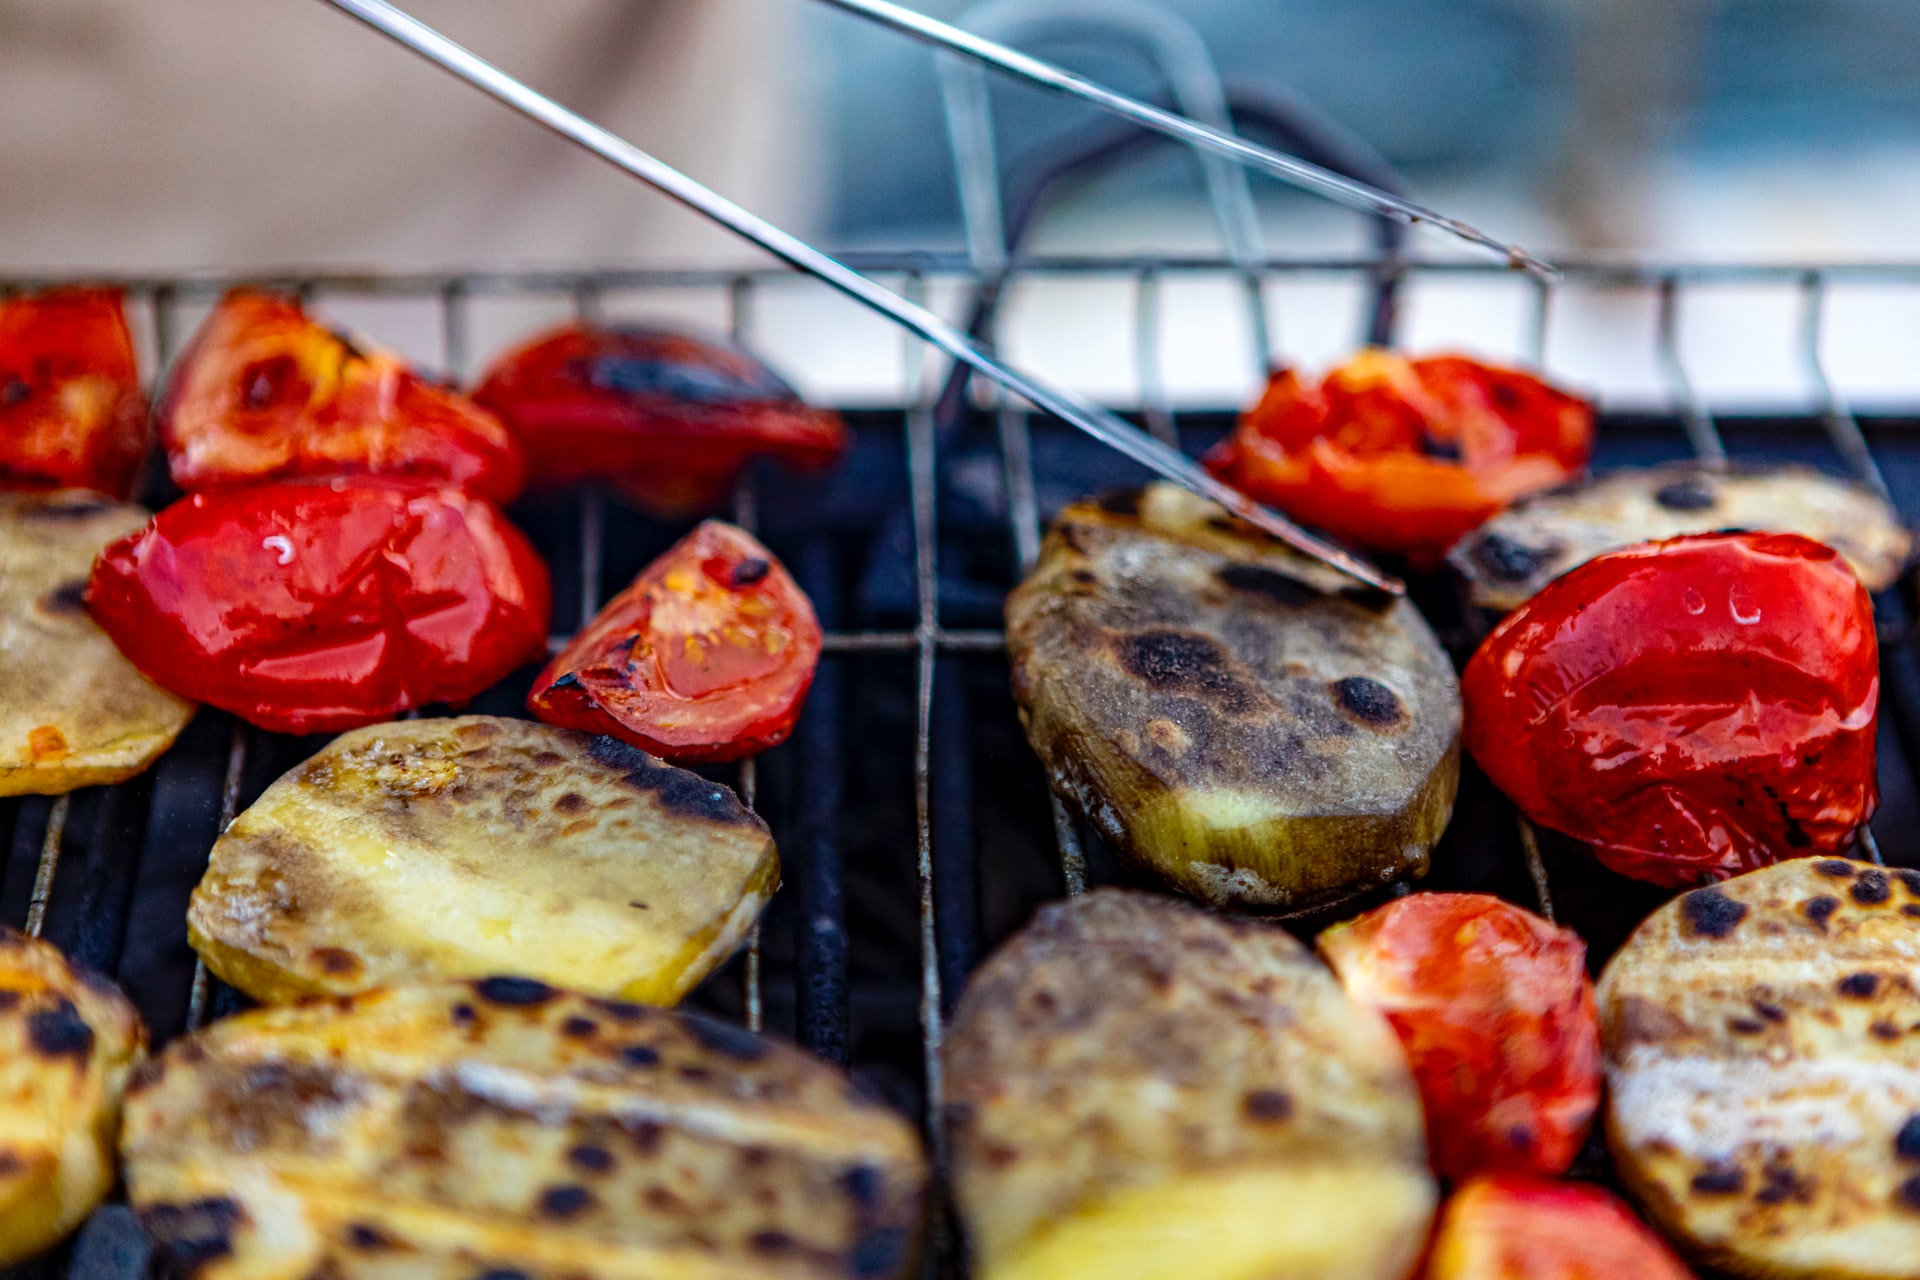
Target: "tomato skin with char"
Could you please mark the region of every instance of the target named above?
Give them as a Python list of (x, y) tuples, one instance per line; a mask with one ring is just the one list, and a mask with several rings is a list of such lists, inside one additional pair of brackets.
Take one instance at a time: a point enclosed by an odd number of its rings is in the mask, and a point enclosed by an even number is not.
[(128, 496), (149, 440), (148, 405), (140, 386), (135, 353), (120, 291), (106, 288), (72, 288), (27, 295), (0, 302), (0, 487), (15, 489), (87, 488), (119, 498)]
[(1876, 806), (1875, 739), (1879, 687), (1876, 637), (1870, 598), (1843, 560), (1827, 546), (1796, 535), (1720, 532), (1643, 544), (1598, 557), (1554, 581), (1494, 629), (1470, 660), (1463, 676), (1467, 748), (1495, 783), (1535, 822), (1587, 842), (1605, 865), (1623, 874), (1669, 887), (1720, 879), (1789, 857), (1829, 855), (1845, 849)]
[(720, 521), (707, 521), (658, 558), (542, 671), (528, 699), (528, 709), (547, 722), (617, 737), (669, 760), (695, 762), (736, 760), (763, 751), (789, 736), (817, 667), (823, 639), (810, 603), (781, 565), (750, 534)]
[(536, 486), (609, 482), (648, 511), (668, 519), (709, 512), (730, 492), (742, 468), (755, 456), (769, 456), (798, 469), (830, 466), (847, 450), (848, 432), (837, 414), (810, 406), (765, 365), (741, 349), (659, 329), (636, 327), (596, 328), (570, 326), (542, 336), (502, 356), (473, 393), (477, 402), (499, 414), (516, 433), (526, 452)]
[(232, 712), (263, 729), (291, 733), (333, 732), (378, 722), (429, 703), (464, 701), (545, 652), (550, 595), (546, 568), (523, 536), (490, 504), (452, 490), (399, 481), (364, 478), (281, 483), (227, 492), (191, 495), (164, 510), (144, 529), (106, 548), (96, 563), (86, 595), (88, 609), (126, 655), (151, 679), (176, 693)]
[(1366, 350), (1313, 383), (1289, 368), (1275, 370), (1260, 401), (1243, 414), (1232, 436), (1207, 454), (1205, 464), (1221, 479), (1294, 517), (1367, 549), (1406, 555), (1422, 567), (1433, 564), (1455, 541), (1522, 495), (1568, 481), (1585, 469), (1593, 443), (1593, 413), (1588, 403), (1523, 372), (1454, 355), (1414, 359), (1383, 350)]
[(1455, 1182), (1482, 1171), (1562, 1174), (1577, 1156), (1591, 1129), (1601, 1093), (1600, 1037), (1593, 985), (1585, 969), (1585, 944), (1576, 934), (1488, 894), (1414, 893), (1324, 931), (1315, 943), (1351, 997), (1382, 1012), (1400, 1038), (1423, 1096), (1431, 1161), (1438, 1174)]
[(1692, 1280), (1693, 1273), (1625, 1203), (1600, 1187), (1510, 1175), (1489, 1175), (1472, 1180), (1457, 1190), (1444, 1207), (1425, 1273), (1426, 1280)]
[(227, 294), (207, 319), (174, 369), (158, 413), (174, 483), (187, 492), (227, 489), (294, 477), (376, 475), (410, 479), (456, 488), (499, 503), (512, 499), (523, 485), (525, 469), (519, 446), (503, 422), (465, 397), (422, 376), (393, 352), (367, 348), (311, 319), (294, 298), (242, 290)]

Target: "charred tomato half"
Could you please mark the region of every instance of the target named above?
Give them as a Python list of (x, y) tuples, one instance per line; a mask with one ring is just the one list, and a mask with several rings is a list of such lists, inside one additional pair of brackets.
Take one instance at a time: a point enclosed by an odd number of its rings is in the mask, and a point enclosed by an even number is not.
[(117, 497), (127, 497), (148, 441), (148, 405), (140, 388), (135, 353), (119, 291), (105, 288), (75, 288), (21, 296), (0, 303), (0, 486), (24, 489), (88, 488)]

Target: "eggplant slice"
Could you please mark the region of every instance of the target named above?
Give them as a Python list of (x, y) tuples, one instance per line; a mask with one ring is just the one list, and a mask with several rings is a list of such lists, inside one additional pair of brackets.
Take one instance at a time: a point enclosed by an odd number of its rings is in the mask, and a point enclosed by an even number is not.
[(1719, 472), (1690, 462), (1651, 468), (1621, 470), (1524, 500), (1463, 538), (1449, 554), (1450, 563), (1470, 582), (1475, 603), (1504, 611), (1516, 608), (1552, 579), (1599, 554), (1629, 545), (1695, 533), (1735, 529), (1799, 533), (1833, 547), (1844, 556), (1870, 592), (1888, 588), (1909, 561), (1912, 535), (1890, 504), (1864, 485), (1835, 478), (1803, 466), (1740, 468)]
[(1461, 707), (1454, 669), (1412, 603), (1361, 588), (1176, 486), (1156, 484), (1065, 508), (1051, 529), (1034, 572), (1010, 596), (1006, 608), (1014, 693), (1028, 736), (1058, 794), (1124, 855), (1202, 900), (1286, 912), (1312, 909), (1398, 879), (1421, 875), (1451, 812), (1457, 784)]

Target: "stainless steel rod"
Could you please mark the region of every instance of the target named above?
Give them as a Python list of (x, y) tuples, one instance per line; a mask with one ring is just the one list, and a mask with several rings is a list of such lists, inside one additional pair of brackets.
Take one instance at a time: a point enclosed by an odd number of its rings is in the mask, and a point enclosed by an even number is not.
[(1322, 540), (1215, 479), (1190, 458), (1071, 391), (1052, 386), (997, 360), (943, 319), (882, 286), (601, 127), (581, 117), (384, 0), (325, 0), (489, 95), (897, 323), (1039, 407), (1077, 427), (1167, 479), (1215, 501), (1274, 537), (1368, 585), (1396, 594), (1405, 592), (1402, 583), (1362, 560)]
[(1515, 267), (1543, 276), (1554, 275), (1553, 268), (1518, 246), (1497, 239), (1465, 223), (1307, 161), (1254, 144), (1238, 136), (1119, 93), (1065, 69), (887, 0), (822, 0), (828, 5), (867, 19), (922, 42), (958, 53), (1032, 84), (1069, 95), (1152, 130), (1258, 170), (1342, 204), (1413, 225), (1427, 225), (1463, 241), (1504, 256)]

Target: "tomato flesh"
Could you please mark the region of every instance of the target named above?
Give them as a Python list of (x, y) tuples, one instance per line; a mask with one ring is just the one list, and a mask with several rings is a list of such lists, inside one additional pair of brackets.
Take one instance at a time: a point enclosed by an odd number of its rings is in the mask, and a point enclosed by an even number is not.
[(807, 598), (768, 551), (742, 529), (709, 520), (654, 562), (551, 662), (535, 683), (527, 705), (541, 720), (615, 736), (670, 760), (731, 761), (762, 751), (788, 737), (813, 678), (821, 648), (821, 632)]
[(1208, 454), (1205, 463), (1221, 479), (1309, 524), (1369, 549), (1406, 554), (1422, 565), (1435, 562), (1451, 544), (1523, 494), (1564, 482), (1583, 471), (1592, 452), (1593, 416), (1589, 404), (1525, 373), (1453, 355), (1416, 359), (1381, 350), (1367, 350), (1313, 383), (1288, 368), (1275, 371), (1260, 401), (1242, 417), (1232, 436)]
[(1620, 1200), (1597, 1186), (1554, 1182), (1522, 1176), (1490, 1175), (1474, 1179), (1454, 1193), (1444, 1208), (1426, 1272), (1426, 1280), (1690, 1280), (1693, 1274), (1671, 1249)]
[(148, 405), (140, 388), (134, 348), (118, 290), (76, 287), (0, 301), (0, 486), (17, 489), (87, 488), (118, 497), (128, 496), (148, 441)]
[(1415, 893), (1322, 932), (1316, 945), (1352, 997), (1383, 1012), (1406, 1048), (1427, 1116), (1430, 1155), (1436, 1172), (1455, 1181), (1486, 1170), (1559, 1174), (1569, 1167), (1588, 1135), (1600, 1097), (1600, 1041), (1593, 987), (1585, 968), (1585, 945), (1576, 934), (1492, 896), (1477, 894)]
[(311, 319), (296, 299), (238, 290), (227, 295), (212, 312), (179, 362), (161, 404), (159, 417), (174, 482), (186, 492), (223, 489), (287, 478), (364, 474), (416, 479), (505, 503), (519, 491), (525, 475), (519, 447), (503, 423), (470, 400), (419, 375), (394, 353), (362, 347)]
[(464, 701), (545, 652), (549, 589), (545, 567), (521, 534), (488, 502), (406, 481), (365, 479), (293, 482), (187, 497), (164, 510), (144, 529), (106, 548), (97, 562), (85, 597), (90, 611), (130, 660), (158, 684), (189, 698), (233, 712), (265, 730), (293, 733), (337, 731), (385, 720), (426, 703)]
[(1875, 741), (1879, 680), (1871, 599), (1841, 557), (1821, 543), (1786, 534), (1706, 534), (1631, 547), (1599, 557), (1558, 578), (1499, 625), (1470, 660), (1462, 679), (1466, 746), (1490, 777), (1535, 822), (1589, 843), (1604, 864), (1627, 875), (1672, 887), (1723, 878), (1785, 858), (1842, 852), (1876, 806)]
[(501, 357), (473, 395), (505, 420), (523, 443), (536, 485), (610, 482), (652, 513), (671, 519), (711, 510), (730, 492), (742, 467), (762, 454), (803, 470), (830, 465), (847, 449), (847, 431), (837, 414), (808, 406), (771, 370), (742, 350), (667, 331), (634, 327), (593, 329), (575, 326), (550, 333)]

